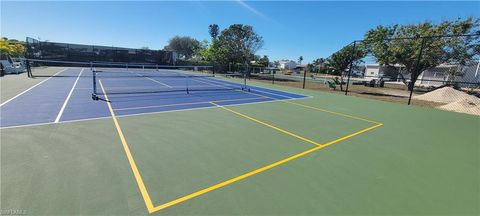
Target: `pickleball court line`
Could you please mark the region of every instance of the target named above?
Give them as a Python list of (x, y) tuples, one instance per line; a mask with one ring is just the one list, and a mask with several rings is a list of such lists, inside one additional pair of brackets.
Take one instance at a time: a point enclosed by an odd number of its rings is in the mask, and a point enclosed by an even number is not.
[[(354, 116), (347, 114), (337, 112), (328, 110), (303, 104), (293, 102), (286, 100), (279, 100), (279, 99), (267, 96), (245, 91), (245, 93), (259, 96), (274, 99), (277, 101), (282, 101), (286, 103), (302, 107), (319, 111), (328, 113), (345, 117), (358, 120), (376, 124), (381, 124), (381, 123), (376, 121), (360, 117)], [(293, 98), (291, 97), (277, 94), (259, 90), (254, 90), (261, 92), (265, 94), (274, 95), (280, 96), (286, 98)]]
[(212, 104), (218, 107), (228, 111), (242, 117), (260, 124), (280, 132), (296, 138), (308, 143), (319, 146), (320, 144), (312, 140), (301, 136), (287, 130), (277, 127), (273, 125), (257, 119), (252, 117), (236, 111), (225, 107), (213, 102), (209, 102)]
[[(208, 101), (193, 102), (187, 103), (178, 103), (161, 105), (143, 106), (136, 107), (118, 108), (113, 109), (116, 111), (132, 110), (141, 109), (158, 108), (174, 106), (193, 105), (205, 104), (209, 104), (211, 101), (212, 100)], [(270, 101), (270, 98), (260, 97), (256, 97), (252, 98), (245, 98), (235, 99), (215, 100), (212, 101), (216, 102), (228, 102), (241, 101), (252, 100), (265, 99), (269, 99)]]
[(101, 81), (99, 79), (99, 83), (106, 100), (107, 105), (109, 109), (111, 116), (120, 139), (126, 155), (133, 173), (142, 196), (144, 200), (146, 206), (149, 213), (152, 213), (153, 205), (152, 201), (149, 195), (146, 187), (133, 157), (130, 150), (129, 146), (126, 140), (122, 129), (118, 121), (108, 97)]
[(4, 102), (0, 104), (0, 108), (1, 107), (6, 104), (13, 100), (29, 91), (45, 82), (49, 80), (53, 77), (54, 77), (60, 73), (65, 71), (70, 68), (66, 68), (60, 71), (59, 71), (50, 77), (47, 77), (49, 78), (43, 80), (29, 88), (18, 94)]
[[(219, 183), (195, 192), (160, 205), (156, 206), (149, 212), (152, 213), (175, 205), (188, 200), (212, 191), (226, 186), (236, 182), (271, 169), (278, 166), (311, 153), (316, 151), (327, 147), (350, 138), (374, 129), (383, 125), (384, 124), (380, 123), (369, 127), (347, 135), (329, 142), (319, 145), (315, 147), (291, 156), (273, 163), (243, 174), (225, 181)], [(221, 105), (216, 105), (219, 106), (221, 109)]]
[[(21, 128), (28, 127), (41, 126), (45, 125), (60, 124), (78, 122), (90, 121), (111, 118), (111, 116), (106, 116), (102, 117), (98, 117), (79, 119), (61, 121), (57, 123), (53, 122), (38, 123), (30, 124), (18, 125), (12, 126), (0, 127), (0, 130), (7, 129)], [(183, 109), (179, 109), (162, 111), (148, 112), (137, 113), (129, 114), (119, 114), (116, 116), (120, 118), (124, 117), (139, 116), (157, 114), (167, 113), (174, 112), (180, 112), (196, 110), (208, 109), (217, 108), (214, 106), (210, 106), (208, 107), (189, 108)], [(309, 99), (307, 98), (293, 98), (291, 99), (280, 99), (265, 101), (254, 102), (242, 103), (227, 105), (223, 105), (230, 107), (237, 106), (250, 105), (266, 103), (270, 103), (278, 101), (285, 101), (296, 100)]]
[(65, 109), (76, 86), (84, 70), (85, 69), (81, 69), (81, 70), (74, 83), (65, 100), (54, 122), (54, 123), (58, 123), (60, 121), (61, 117), (62, 116)]
[(135, 73), (137, 72), (131, 72), (134, 73), (141, 77), (149, 80), (154, 82), (158, 84), (160, 84), (169, 88), (173, 88), (173, 87), (169, 85), (154, 79), (153, 79), (149, 77), (144, 76), (141, 74)]
[[(134, 174), (138, 186), (143, 198), (149, 214), (160, 210), (177, 204), (201, 195), (220, 188), (233, 183), (280, 165), (292, 160), (308, 154), (315, 151), (326, 147), (334, 144), (341, 141), (365, 132), (373, 129), (382, 125), (382, 124), (375, 125), (327, 143), (318, 145), (313, 148), (289, 157), (271, 164), (236, 177), (220, 183), (179, 198), (166, 203), (162, 204), (158, 206), (154, 206), (138, 169), (135, 162), (125, 138), (123, 132), (117, 119), (111, 104), (108, 100), (108, 96), (105, 91), (101, 82), (101, 80), (99, 80), (100, 85), (105, 96), (107, 100), (107, 104), (109, 108), (113, 120), (126, 154), (132, 170)], [(218, 107), (221, 105), (214, 104)]]

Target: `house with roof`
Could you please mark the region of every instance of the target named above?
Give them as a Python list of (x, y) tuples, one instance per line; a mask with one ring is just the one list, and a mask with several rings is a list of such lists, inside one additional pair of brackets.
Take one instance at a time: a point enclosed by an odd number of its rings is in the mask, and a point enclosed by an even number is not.
[[(437, 86), (444, 85), (448, 81), (454, 81), (459, 83), (459, 86), (466, 87), (480, 85), (480, 61), (473, 61), (463, 65), (442, 64), (434, 68), (426, 70), (421, 73), (418, 78), (417, 85), (430, 86)], [(452, 71), (457, 71), (458, 76), (452, 77)]]
[[(480, 61), (473, 61), (465, 65), (442, 64), (430, 69), (424, 71), (419, 75), (417, 80), (416, 85), (425, 86), (437, 86), (444, 85), (448, 81), (454, 80), (454, 81), (459, 83), (460, 86), (465, 87), (479, 85), (480, 83)], [(378, 64), (365, 64), (365, 70), (364, 77), (366, 78), (373, 79), (383, 77), (383, 78), (388, 77), (392, 80), (400, 81), (399, 73), (406, 68), (401, 65), (395, 65), (391, 67), (382, 66)], [(458, 70), (458, 75), (454, 77), (451, 77), (451, 70)], [(410, 78), (410, 73), (403, 76), (406, 80)]]
[(290, 70), (291, 69), (295, 69), (297, 65), (298, 64), (294, 61), (290, 60), (283, 60), (279, 61), (278, 69), (279, 68), (280, 69), (286, 69)]

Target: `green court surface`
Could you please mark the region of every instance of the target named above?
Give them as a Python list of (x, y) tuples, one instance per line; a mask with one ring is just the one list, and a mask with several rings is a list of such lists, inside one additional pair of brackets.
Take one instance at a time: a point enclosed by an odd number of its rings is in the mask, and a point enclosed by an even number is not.
[(180, 111), (25, 127), (1, 129), (1, 208), (26, 210), (28, 215), (61, 215), (72, 214), (95, 215), (227, 215), (412, 215), (479, 215), (479, 168), (480, 118), (469, 115), (314, 91), (251, 82), (256, 85), (312, 96), (304, 99)]

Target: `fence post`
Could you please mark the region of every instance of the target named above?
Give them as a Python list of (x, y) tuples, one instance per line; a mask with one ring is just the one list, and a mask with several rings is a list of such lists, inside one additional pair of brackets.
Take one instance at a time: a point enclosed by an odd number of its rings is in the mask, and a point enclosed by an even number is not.
[[(348, 93), (349, 84), (350, 80), (351, 72), (353, 65), (354, 56), (356, 48), (356, 42), (358, 41), (354, 41), (353, 45), (353, 49), (350, 57), (350, 66), (349, 66), (347, 82), (345, 94), (346, 96)], [(342, 74), (344, 72), (341, 72), (341, 76)]]
[(272, 84), (275, 84), (275, 73), (276, 73), (274, 69), (272, 72)]
[(215, 65), (213, 62), (212, 67), (212, 72), (214, 78), (215, 76)]
[[(417, 58), (415, 68), (411, 75), (410, 80), (409, 86), (410, 90), (409, 98), (408, 101), (408, 105), (412, 104), (411, 103), (411, 100), (414, 88), (414, 86), (415, 82), (411, 80), (413, 80), (412, 76), (413, 77), (416, 77), (419, 71), (418, 72), (418, 67), (420, 63), (421, 57), (422, 56), (425, 43), (425, 38), (422, 38), (421, 46), (420, 49), (419, 54)], [(416, 78), (415, 79), (416, 82)]]
[(303, 89), (305, 89), (306, 77), (307, 68), (305, 67), (304, 71), (303, 82)]

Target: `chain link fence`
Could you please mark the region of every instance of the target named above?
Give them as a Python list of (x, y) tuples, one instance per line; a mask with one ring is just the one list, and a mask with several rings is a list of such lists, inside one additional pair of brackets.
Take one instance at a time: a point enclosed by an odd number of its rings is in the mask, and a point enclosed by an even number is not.
[(353, 52), (360, 50), (365, 54), (359, 59), (351, 57), (347, 73), (347, 86), (345, 94), (362, 95), (367, 97), (410, 104), (433, 107), (440, 109), (476, 115), (480, 115), (480, 52), (480, 35), (461, 35), (449, 36), (440, 36), (390, 39), (374, 43), (366, 41), (355, 41)]
[[(266, 68), (236, 68), (232, 70), (227, 69), (227, 74), (242, 76), (244, 74), (249, 79), (280, 85), (326, 91), (342, 94), (376, 99), (385, 101), (431, 107), (451, 111), (476, 115), (480, 115), (480, 33), (471, 35), (449, 35), (437, 36), (387, 39), (374, 42), (361, 40), (355, 41), (314, 65), (309, 67), (300, 67), (288, 69)], [(224, 69), (229, 67), (224, 65)]]
[(171, 65), (175, 64), (176, 58), (173, 52), (159, 50), (139, 49), (103, 46), (87, 45), (64, 43), (41, 41), (27, 37), (26, 42), (26, 57), (32, 59), (52, 60), (63, 61), (97, 62), (113, 62), (136, 63), (147, 63), (163, 65)]

